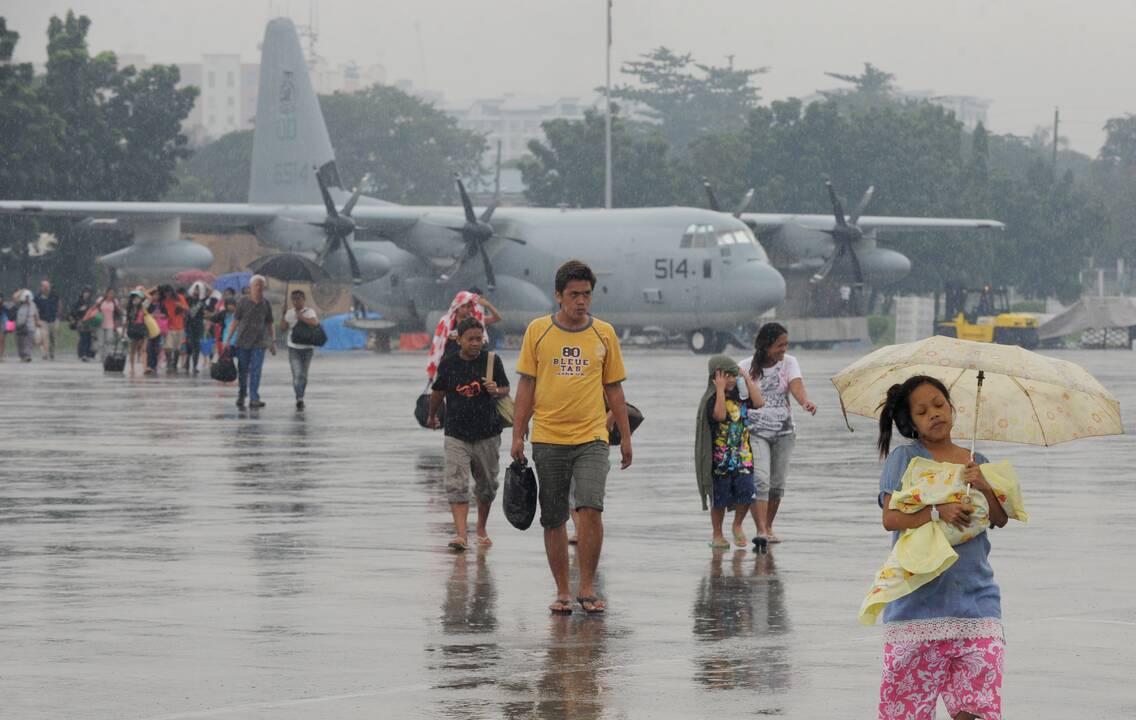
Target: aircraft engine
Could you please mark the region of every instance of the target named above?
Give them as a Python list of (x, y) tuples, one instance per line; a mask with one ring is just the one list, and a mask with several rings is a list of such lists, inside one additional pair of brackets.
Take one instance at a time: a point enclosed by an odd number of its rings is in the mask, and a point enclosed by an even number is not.
[[(391, 262), (385, 254), (356, 243), (353, 249), (359, 272), (359, 278), (361, 282), (370, 282), (384, 277), (391, 270)], [(345, 252), (337, 252), (329, 255), (323, 261), (322, 265), (332, 277), (350, 282), (354, 276), (349, 258)]]
[(907, 276), (911, 269), (911, 262), (908, 257), (896, 251), (884, 248), (875, 247), (858, 252), (858, 257), (863, 271), (864, 281), (872, 285), (885, 285), (897, 282)]
[(98, 258), (99, 262), (119, 272), (131, 275), (152, 278), (169, 276), (188, 269), (208, 270), (212, 266), (214, 258), (210, 249), (194, 242), (180, 239), (180, 222), (178, 218), (160, 219), (117, 223), (113, 225), (130, 229), (134, 242), (130, 246)]
[(188, 269), (208, 270), (212, 266), (214, 259), (213, 254), (208, 248), (194, 242), (183, 240), (177, 240), (158, 244), (134, 244), (125, 248), (98, 258), (99, 262), (120, 272), (132, 275), (148, 277), (161, 277), (175, 274)]

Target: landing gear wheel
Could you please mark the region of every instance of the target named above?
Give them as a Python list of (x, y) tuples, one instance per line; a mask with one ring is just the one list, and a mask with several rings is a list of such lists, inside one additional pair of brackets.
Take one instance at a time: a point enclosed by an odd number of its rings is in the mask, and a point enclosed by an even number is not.
[(703, 355), (714, 354), (722, 352), (725, 348), (729, 341), (729, 335), (718, 333), (709, 328), (703, 328), (692, 332), (687, 340), (692, 353)]

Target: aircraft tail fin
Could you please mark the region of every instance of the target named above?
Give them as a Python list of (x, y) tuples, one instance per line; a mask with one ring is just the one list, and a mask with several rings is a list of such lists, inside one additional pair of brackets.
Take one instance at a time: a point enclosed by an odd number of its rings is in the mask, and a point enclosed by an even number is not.
[(250, 203), (283, 204), (321, 204), (321, 196), (313, 171), (317, 167), (330, 187), (342, 187), (335, 164), (334, 153), (294, 25), (289, 18), (275, 18), (268, 23), (262, 47), (252, 161), (248, 199)]

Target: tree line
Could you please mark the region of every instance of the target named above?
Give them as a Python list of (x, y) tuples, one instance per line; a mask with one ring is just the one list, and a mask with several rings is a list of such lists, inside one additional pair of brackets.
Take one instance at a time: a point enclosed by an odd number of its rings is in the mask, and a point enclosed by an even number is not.
[[(877, 186), (869, 214), (994, 218), (1008, 224), (1004, 234), (889, 234), (880, 241), (910, 256), (914, 272), (895, 290), (925, 294), (949, 282), (1011, 284), (1029, 296), (1072, 299), (1081, 294), (1078, 273), (1087, 258), (1136, 260), (1136, 246), (1129, 231), (1136, 185), (1136, 117), (1108, 120), (1108, 140), (1096, 160), (1068, 150), (1060, 151), (1056, 169), (1043, 134), (1027, 138), (989, 133), (981, 124), (969, 131), (952, 113), (931, 102), (906, 100), (890, 74), (868, 63), (860, 74), (828, 73), (849, 87), (822, 93), (820, 100), (806, 104), (799, 98), (763, 103), (754, 82), (765, 70), (706, 66), (661, 47), (622, 68), (639, 83), (613, 89), (613, 196), (617, 206), (704, 205), (700, 177), (710, 178), (724, 204), (735, 202), (751, 187), (756, 190), (752, 211), (832, 213), (822, 181), (829, 177), (853, 204), (870, 184)], [(530, 200), (538, 205), (602, 206), (604, 117), (594, 110), (580, 120), (557, 120), (544, 124), (546, 140), (530, 144), (531, 157), (520, 163)]]
[[(176, 183), (177, 163), (190, 155), (187, 138), (179, 131), (199, 92), (194, 87), (178, 88), (179, 72), (174, 65), (158, 65), (144, 70), (119, 66), (114, 52), (90, 53), (87, 42), (91, 19), (69, 12), (64, 18), (52, 17), (47, 28), (47, 59), (45, 73), (35, 76), (31, 64), (10, 62), (21, 36), (0, 17), (0, 156), (0, 197), (13, 199), (141, 201), (160, 200)], [(96, 231), (73, 222), (54, 220), (0, 219), (0, 265), (26, 285), (43, 275), (54, 277), (64, 292), (75, 293), (78, 286), (97, 282), (95, 258), (124, 245), (123, 233)], [(29, 257), (30, 248), (40, 232), (54, 233), (58, 242), (54, 250), (37, 257)]]

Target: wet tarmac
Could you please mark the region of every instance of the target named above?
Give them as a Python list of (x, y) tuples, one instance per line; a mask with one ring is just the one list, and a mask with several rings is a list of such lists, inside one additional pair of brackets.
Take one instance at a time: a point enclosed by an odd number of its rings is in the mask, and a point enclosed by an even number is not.
[[(853, 359), (853, 353), (799, 353), (819, 415), (799, 418), (799, 440), (778, 529), (784, 542), (767, 555), (709, 550), (709, 517), (700, 510), (692, 474), (691, 431), (706, 360), (683, 352), (628, 351), (628, 396), (648, 417), (635, 438), (635, 464), (609, 478), (600, 590), (611, 604), (605, 617), (549, 617), (552, 589), (538, 529), (516, 532), (494, 508), (492, 549), (456, 555), (443, 549), (451, 528), (441, 485), (441, 435), (418, 429), (410, 415), (425, 360), (420, 356), (320, 355), (313, 365), (306, 413), (293, 411), (286, 358), (268, 359), (260, 412), (237, 412), (234, 390), (203, 379), (104, 377), (98, 368), (75, 361), (0, 364), (5, 431), (0, 451), (0, 717), (171, 720), (185, 718), (706, 718), (713, 717), (870, 718), (875, 714), (881, 652), (880, 630), (857, 626), (857, 608), (888, 547), (874, 502), (878, 473), (871, 422), (855, 419), (856, 434), (845, 431), (829, 376)], [(987, 455), (1016, 461), (1033, 521), (996, 532), (992, 562), (1001, 585), (1008, 643), (1003, 698), (1008, 717), (1135, 717), (1136, 591), (1136, 449), (1131, 435), (1043, 448), (986, 444)], [(1136, 386), (1129, 352), (1067, 352), (1060, 355), (1083, 364), (1120, 397), (1132, 433)]]

